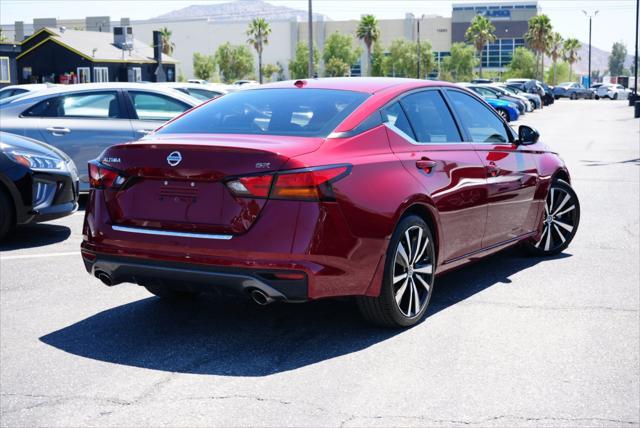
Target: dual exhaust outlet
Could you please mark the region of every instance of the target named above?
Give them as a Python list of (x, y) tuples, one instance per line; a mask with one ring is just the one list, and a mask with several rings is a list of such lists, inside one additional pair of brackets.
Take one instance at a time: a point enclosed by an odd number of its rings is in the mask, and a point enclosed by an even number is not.
[[(275, 299), (268, 295), (263, 291), (257, 288), (254, 288), (249, 291), (249, 297), (257, 304), (261, 306), (265, 306), (275, 301)], [(103, 271), (96, 271), (95, 276), (105, 285), (110, 287), (115, 285), (112, 277), (107, 273)]]

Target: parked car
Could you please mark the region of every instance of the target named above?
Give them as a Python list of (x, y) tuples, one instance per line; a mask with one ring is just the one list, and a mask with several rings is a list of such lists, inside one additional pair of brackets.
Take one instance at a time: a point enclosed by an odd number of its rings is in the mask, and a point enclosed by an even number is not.
[(500, 99), (491, 91), (483, 87), (478, 87), (480, 86), (465, 83), (461, 83), (460, 85), (484, 98), (487, 103), (496, 110), (501, 117), (508, 122), (514, 121), (519, 118), (521, 109), (525, 109), (512, 101)]
[(412, 326), (424, 317), (437, 275), (521, 242), (527, 250), (544, 257), (565, 250), (578, 230), (580, 208), (563, 161), (530, 127), (521, 126), (517, 134), (480, 96), (450, 83), (412, 79), (374, 78), (334, 78), (280, 82), (226, 95), (190, 111), (140, 141), (112, 146), (90, 164), (92, 192), (86, 210), (81, 251), (87, 271), (109, 286), (126, 282), (138, 283), (154, 294), (167, 299), (220, 290), (249, 294), (260, 305), (274, 301), (301, 302), (340, 296), (355, 296), (363, 315), (372, 322), (393, 327)]
[(471, 83), (476, 84), (490, 84), (494, 83), (491, 79), (479, 78), (471, 80)]
[(603, 84), (596, 89), (595, 94), (595, 99), (605, 98), (609, 98), (613, 100), (622, 99), (627, 99), (631, 91), (623, 86), (619, 84)]
[[(543, 102), (545, 106), (549, 105), (554, 104), (555, 100), (553, 93), (554, 86), (550, 86), (545, 83), (540, 81), (536, 81), (538, 86), (545, 92), (542, 94)], [(540, 91), (537, 92), (540, 93)]]
[(214, 88), (209, 86), (210, 84), (189, 83), (183, 82), (164, 82), (155, 84), (157, 85), (170, 88), (184, 93), (203, 102), (226, 94), (228, 91), (219, 87)]
[(520, 114), (524, 114), (526, 112), (532, 112), (534, 109), (534, 104), (526, 97), (522, 95), (519, 95), (503, 86), (495, 83), (490, 84), (485, 84), (481, 85), (494, 92), (498, 98), (503, 99), (514, 102), (517, 104), (520, 103), (525, 110)]
[[(488, 99), (494, 99), (511, 102), (516, 108), (519, 116), (526, 113), (527, 106), (526, 102), (518, 98), (505, 95), (497, 89), (486, 85), (478, 85), (470, 84), (465, 86), (469, 89)], [(508, 117), (507, 120), (511, 120)]]
[(510, 85), (502, 83), (495, 84), (507, 91), (509, 91), (517, 95), (522, 96), (528, 99), (532, 104), (534, 109), (542, 108), (542, 101), (539, 95), (531, 93), (524, 91), (517, 85)]
[(563, 82), (554, 87), (553, 93), (555, 98), (558, 99), (564, 97), (569, 98), (573, 100), (581, 98), (592, 99), (594, 96), (593, 92), (586, 88), (582, 85), (578, 83), (574, 82)]
[(16, 226), (56, 219), (70, 214), (78, 208), (78, 176), (76, 167), (72, 160), (59, 150), (39, 141), (0, 131), (0, 242)]
[[(95, 158), (107, 147), (113, 144), (134, 140), (148, 134), (168, 120), (201, 103), (201, 101), (178, 91), (150, 84), (136, 83), (93, 83), (89, 84), (63, 85), (25, 96), (8, 104), (0, 106), (0, 119), (2, 130), (44, 141), (63, 151), (72, 158), (77, 165), (85, 165), (90, 160)], [(80, 190), (84, 192), (89, 190), (88, 175), (84, 166), (80, 173)]]
[(33, 84), (11, 85), (0, 89), (0, 100), (4, 100), (8, 98), (35, 92), (46, 89), (56, 86), (55, 84), (43, 83), (45, 84)]
[(518, 87), (522, 91), (533, 94), (537, 94), (541, 99), (544, 106), (548, 105), (553, 104), (554, 100), (553, 97), (552, 88), (545, 84), (541, 82), (534, 79), (512, 78), (505, 81), (509, 85)]

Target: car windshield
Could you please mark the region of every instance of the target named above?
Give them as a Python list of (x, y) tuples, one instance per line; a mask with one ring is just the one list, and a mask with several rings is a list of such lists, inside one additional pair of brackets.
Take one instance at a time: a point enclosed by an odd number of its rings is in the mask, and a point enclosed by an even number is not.
[(365, 93), (340, 90), (314, 89), (259, 89), (232, 93), (200, 107), (160, 129), (157, 134), (247, 134), (316, 137), (326, 137), (352, 112), (370, 95)]

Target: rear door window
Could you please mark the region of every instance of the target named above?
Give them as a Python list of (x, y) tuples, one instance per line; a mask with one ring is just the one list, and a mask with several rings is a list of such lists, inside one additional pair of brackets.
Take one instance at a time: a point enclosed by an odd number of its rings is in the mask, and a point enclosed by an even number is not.
[(501, 119), (487, 106), (472, 96), (457, 90), (446, 90), (460, 121), (474, 143), (508, 143), (510, 140), (506, 127)]
[(395, 102), (382, 110), (382, 114), (383, 122), (399, 130), (411, 138), (411, 139), (416, 140), (416, 137), (411, 126), (407, 117), (402, 107), (399, 102)]
[(326, 137), (369, 96), (365, 93), (339, 90), (315, 89), (257, 89), (231, 93), (195, 109), (190, 113), (160, 129), (157, 133), (209, 133), (273, 135), (316, 137)]
[(188, 104), (165, 95), (151, 92), (137, 91), (128, 91), (137, 117), (141, 120), (167, 121), (173, 118), (191, 108)]
[(24, 116), (39, 117), (78, 118), (122, 118), (126, 116), (121, 112), (117, 91), (101, 91), (99, 92), (86, 92), (69, 94), (50, 98), (40, 102), (23, 113)]
[(444, 100), (438, 91), (429, 90), (410, 94), (401, 99), (401, 103), (405, 110), (411, 125), (415, 133), (417, 142), (426, 143), (463, 142), (454, 120)]

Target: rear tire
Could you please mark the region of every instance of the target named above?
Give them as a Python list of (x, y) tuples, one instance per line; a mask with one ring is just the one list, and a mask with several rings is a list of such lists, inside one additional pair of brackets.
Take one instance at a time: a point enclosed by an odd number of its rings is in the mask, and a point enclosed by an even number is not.
[(397, 328), (412, 326), (420, 321), (425, 315), (432, 293), (435, 276), (435, 247), (432, 233), (427, 225), (420, 217), (414, 215), (401, 219), (390, 241), (385, 262), (384, 275), (379, 297), (358, 296), (357, 301), (359, 309), (364, 318), (370, 322), (381, 326)]
[(578, 228), (580, 219), (580, 204), (576, 193), (568, 183), (562, 180), (556, 180), (552, 184), (547, 195), (543, 217), (543, 233), (537, 241), (532, 239), (528, 240), (523, 243), (525, 250), (530, 254), (536, 256), (552, 256), (560, 253), (566, 249), (574, 238)]
[(176, 300), (188, 298), (193, 296), (193, 294), (189, 292), (183, 291), (179, 291), (166, 286), (158, 285), (150, 285), (143, 285), (150, 293), (156, 296), (166, 300)]
[(600, 99), (599, 95), (596, 94), (595, 97), (596, 100), (599, 100)]
[(578, 98), (576, 94), (577, 93), (573, 93), (570, 95), (570, 99), (572, 100), (576, 100)]
[(4, 190), (0, 189), (0, 242), (3, 241), (15, 225), (14, 210), (13, 202), (10, 197), (6, 194)]
[(612, 98), (613, 100), (617, 100), (618, 98), (618, 93), (615, 93)]

